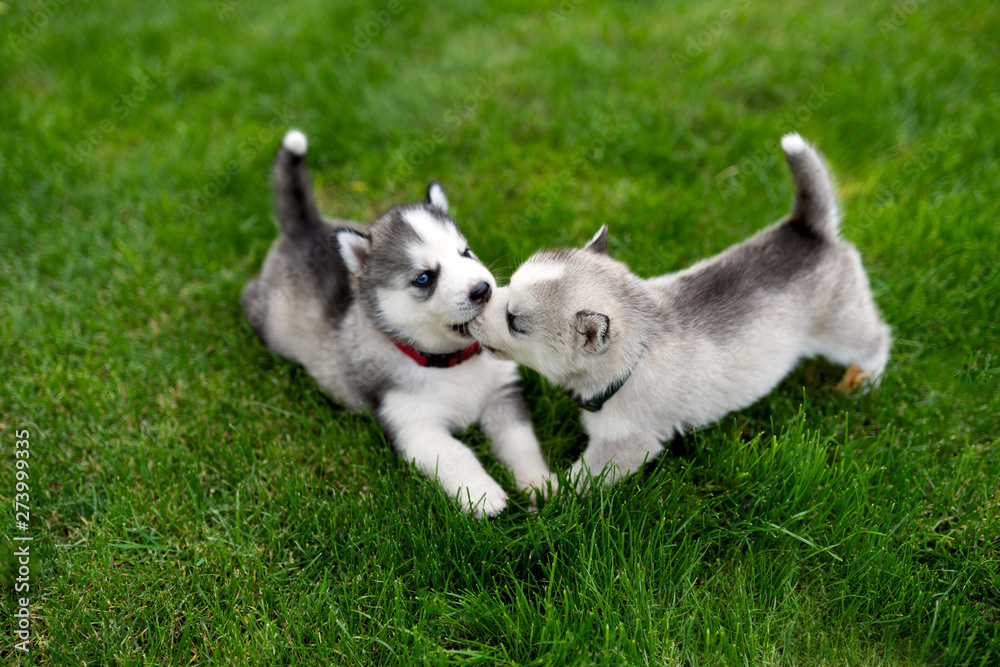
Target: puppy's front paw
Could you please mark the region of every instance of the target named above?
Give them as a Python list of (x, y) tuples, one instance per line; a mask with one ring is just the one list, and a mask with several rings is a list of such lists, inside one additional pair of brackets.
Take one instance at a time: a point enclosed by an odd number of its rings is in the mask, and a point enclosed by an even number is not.
[(518, 488), (527, 494), (532, 507), (537, 507), (540, 498), (548, 499), (554, 496), (558, 492), (559, 484), (557, 476), (546, 471), (523, 480), (518, 478)]
[(551, 474), (547, 466), (543, 462), (535, 465), (511, 466), (511, 470), (514, 475), (516, 485), (519, 490), (529, 495), (532, 505), (536, 505), (537, 496), (549, 497), (549, 486), (551, 485), (554, 494), (558, 487), (558, 481), (555, 475)]
[(598, 488), (610, 486), (624, 477), (615, 463), (608, 463), (603, 467), (595, 469), (581, 457), (569, 468), (568, 475), (570, 484), (581, 495), (585, 495)]
[(473, 484), (459, 488), (456, 499), (460, 507), (467, 513), (471, 513), (476, 519), (491, 518), (498, 516), (507, 507), (508, 497), (505, 491), (490, 476), (485, 479)]

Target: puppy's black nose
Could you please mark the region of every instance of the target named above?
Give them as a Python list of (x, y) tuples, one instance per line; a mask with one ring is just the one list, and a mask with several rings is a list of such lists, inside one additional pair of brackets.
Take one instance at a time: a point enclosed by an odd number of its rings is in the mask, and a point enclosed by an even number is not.
[(471, 301), (477, 304), (482, 304), (488, 302), (490, 298), (492, 290), (491, 286), (486, 281), (481, 281), (470, 291), (469, 296)]

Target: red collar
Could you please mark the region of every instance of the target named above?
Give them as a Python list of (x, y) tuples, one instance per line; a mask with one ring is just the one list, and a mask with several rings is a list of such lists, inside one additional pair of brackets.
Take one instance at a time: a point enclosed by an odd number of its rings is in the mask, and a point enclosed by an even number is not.
[(477, 355), (481, 350), (478, 342), (475, 342), (469, 346), (456, 352), (447, 354), (431, 354), (419, 351), (402, 343), (394, 342), (394, 344), (405, 354), (414, 360), (421, 366), (437, 368), (448, 368), (453, 367)]

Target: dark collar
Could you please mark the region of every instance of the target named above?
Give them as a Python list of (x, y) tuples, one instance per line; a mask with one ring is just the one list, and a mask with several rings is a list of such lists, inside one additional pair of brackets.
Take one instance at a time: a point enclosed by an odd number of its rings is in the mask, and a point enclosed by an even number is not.
[(643, 349), (642, 353), (630, 371), (622, 378), (609, 385), (601, 392), (590, 399), (585, 401), (572, 393), (570, 394), (575, 400), (581, 409), (591, 412), (597, 412), (601, 410), (604, 404), (612, 398), (626, 383), (637, 368), (646, 349), (646, 343), (642, 344)]
[(463, 349), (453, 353), (441, 354), (432, 354), (420, 351), (404, 344), (394, 341), (394, 343), (401, 351), (412, 359), (421, 366), (437, 368), (449, 368), (460, 364), (475, 356), (481, 351), (479, 343), (475, 342), (469, 346)]

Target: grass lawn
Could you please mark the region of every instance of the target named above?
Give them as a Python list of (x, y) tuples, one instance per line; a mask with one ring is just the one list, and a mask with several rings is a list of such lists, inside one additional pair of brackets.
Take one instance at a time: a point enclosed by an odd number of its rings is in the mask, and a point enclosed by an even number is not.
[[(8, 664), (501, 665), (1000, 665), (1000, 398), (1000, 9), (995, 0), (765, 3), (740, 0), (563, 4), (383, 1), (45, 2), (0, 2), (0, 461), (0, 654)], [(281, 136), (291, 126), (309, 134), (312, 176), (325, 214), (367, 220), (391, 205), (421, 197), (429, 179), (441, 180), (471, 245), (502, 279), (542, 246), (581, 244), (608, 222), (611, 251), (643, 276), (678, 270), (747, 236), (787, 212), (793, 189), (776, 141), (794, 128), (824, 151), (838, 179), (846, 236), (858, 246), (896, 341), (880, 390), (854, 399), (832, 391), (843, 369), (810, 360), (760, 403), (669, 444), (666, 455), (626, 482), (583, 498), (564, 493), (533, 514), (522, 495), (494, 522), (472, 521), (390, 450), (371, 415), (351, 415), (329, 401), (303, 371), (273, 356), (248, 329), (237, 299), (274, 238), (268, 170)], [(557, 389), (525, 370), (524, 384), (541, 444), (553, 470), (565, 470), (585, 445), (575, 406)], [(16, 460), (29, 461), (27, 481), (28, 529), (16, 525)], [(28, 654), (14, 648), (23, 596), (30, 596)], [(480, 431), (462, 435), (509, 486)], [(28, 593), (15, 593), (19, 549), (29, 544)], [(30, 458), (14, 459), (25, 430)]]

